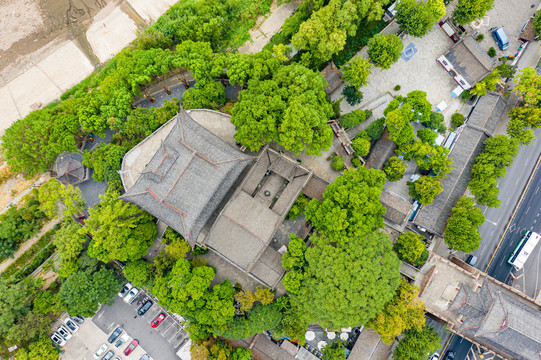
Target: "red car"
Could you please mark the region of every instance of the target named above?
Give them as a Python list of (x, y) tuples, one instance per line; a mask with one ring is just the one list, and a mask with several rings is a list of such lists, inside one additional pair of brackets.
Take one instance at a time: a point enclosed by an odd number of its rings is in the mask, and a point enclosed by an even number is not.
[(151, 324), (152, 327), (155, 328), (165, 319), (166, 315), (164, 313), (160, 313), (158, 316)]
[(128, 356), (134, 349), (138, 346), (139, 342), (138, 340), (134, 339), (128, 346), (124, 351), (124, 355)]

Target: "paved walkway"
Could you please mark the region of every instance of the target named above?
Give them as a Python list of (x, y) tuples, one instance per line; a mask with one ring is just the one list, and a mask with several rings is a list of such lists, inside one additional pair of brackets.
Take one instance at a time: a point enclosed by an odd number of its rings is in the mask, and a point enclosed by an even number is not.
[(38, 241), (41, 236), (51, 229), (61, 221), (56, 218), (51, 220), (43, 226), (39, 233), (32, 238), (23, 243), (19, 248), (13, 255), (13, 258), (8, 259), (0, 263), (0, 273), (4, 272), (10, 265), (20, 257), (33, 245)]

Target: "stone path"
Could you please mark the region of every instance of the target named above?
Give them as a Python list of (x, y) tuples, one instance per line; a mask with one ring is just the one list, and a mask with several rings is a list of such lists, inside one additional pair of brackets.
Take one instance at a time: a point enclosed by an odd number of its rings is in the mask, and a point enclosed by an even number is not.
[(13, 258), (10, 258), (0, 263), (0, 273), (4, 272), (10, 265), (20, 257), (34, 244), (38, 241), (41, 236), (51, 229), (61, 221), (55, 218), (51, 220), (43, 226), (39, 233), (32, 238), (23, 243), (17, 251), (13, 254)]

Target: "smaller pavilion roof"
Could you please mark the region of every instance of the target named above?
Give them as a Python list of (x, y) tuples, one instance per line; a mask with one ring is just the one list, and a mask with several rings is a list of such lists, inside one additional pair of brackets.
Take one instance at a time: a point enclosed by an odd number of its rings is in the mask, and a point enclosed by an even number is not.
[(54, 166), (54, 170), (56, 171), (56, 179), (66, 185), (76, 185), (86, 180), (85, 173), (85, 168), (82, 163), (82, 157), (80, 153), (72, 153), (64, 152), (58, 156)]

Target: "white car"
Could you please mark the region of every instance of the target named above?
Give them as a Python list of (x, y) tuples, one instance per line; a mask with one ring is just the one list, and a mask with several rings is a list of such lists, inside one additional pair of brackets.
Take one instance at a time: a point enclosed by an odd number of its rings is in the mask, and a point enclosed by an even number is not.
[(69, 340), (72, 336), (72, 335), (69, 331), (64, 325), (60, 325), (57, 329), (57, 331), (65, 340)]
[(118, 294), (118, 296), (122, 298), (127, 295), (129, 291), (133, 288), (133, 286), (130, 282), (126, 283)]
[(63, 346), (66, 344), (66, 340), (59, 334), (60, 333), (54, 332), (50, 337), (53, 342), (57, 345), (59, 346)]
[(108, 347), (105, 343), (100, 346), (100, 347), (93, 355), (95, 359), (97, 359), (106, 351)]
[(74, 332), (78, 330), (79, 328), (79, 327), (70, 317), (66, 317), (68, 318), (64, 319), (64, 322), (69, 329), (70, 331)]
[(127, 333), (125, 333), (115, 342), (114, 347), (117, 349), (121, 346), (126, 342), (128, 341), (130, 337), (129, 336)]
[(123, 299), (124, 301), (125, 302), (129, 304), (133, 301), (134, 297), (138, 294), (139, 290), (137, 288), (133, 287)]
[(434, 353), (430, 359), (431, 360), (439, 360), (440, 356), (440, 354), (438, 353)]

